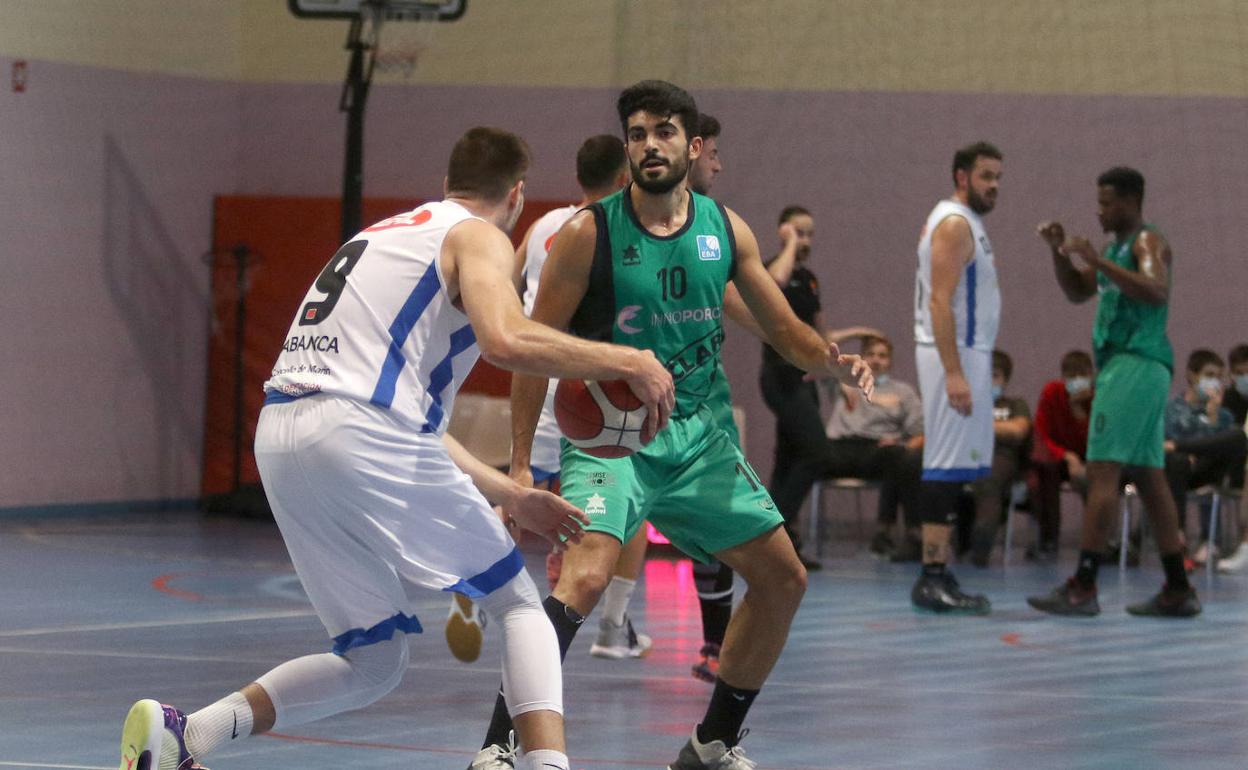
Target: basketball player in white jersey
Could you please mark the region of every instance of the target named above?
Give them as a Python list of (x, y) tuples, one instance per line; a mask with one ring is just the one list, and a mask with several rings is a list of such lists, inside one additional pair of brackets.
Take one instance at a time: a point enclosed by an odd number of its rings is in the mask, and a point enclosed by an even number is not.
[(923, 567), (910, 595), (916, 608), (938, 612), (981, 614), (991, 611), (987, 597), (963, 593), (946, 565), (956, 499), (963, 485), (988, 474), (993, 454), (992, 375), (991, 354), (996, 338), (1001, 305), (993, 252), (982, 219), (995, 206), (1002, 169), (1001, 151), (984, 141), (957, 150), (953, 163), (954, 196), (939, 202), (928, 216), (919, 241), (915, 310), (916, 361), (925, 422), (921, 495)]
[(503, 507), (504, 517), (551, 540), (576, 539), (584, 517), (546, 492), (527, 489), (473, 461), (443, 436), (457, 390), (480, 354), (504, 368), (550, 377), (624, 379), (647, 407), (647, 440), (664, 426), (675, 399), (671, 376), (648, 351), (584, 341), (527, 320), (510, 279), (513, 254), (507, 235), (521, 211), (529, 151), (522, 139), (497, 129), (475, 127), (458, 140), (451, 154), (443, 199), (369, 227), (339, 249), (304, 297), (274, 367), (257, 430), (255, 456), (270, 504), (306, 593), (332, 640), (332, 652), (290, 660), (227, 697), (190, 715), (148, 699), (134, 704), (123, 727), (121, 770), (184, 770), (230, 740), (304, 723), (372, 703), (398, 685), (409, 660), (406, 634), (422, 630), (404, 590), (408, 585), (472, 595), (503, 631), (503, 678), (524, 754), (517, 767), (566, 769), (559, 651), (554, 632), (512, 539), (474, 482)]

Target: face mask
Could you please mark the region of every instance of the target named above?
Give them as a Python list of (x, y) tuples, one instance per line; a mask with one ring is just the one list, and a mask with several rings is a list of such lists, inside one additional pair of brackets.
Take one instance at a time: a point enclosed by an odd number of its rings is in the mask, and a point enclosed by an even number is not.
[(1222, 383), (1218, 378), (1203, 377), (1198, 380), (1196, 387), (1196, 393), (1202, 400), (1206, 400), (1212, 396), (1220, 393), (1222, 388)]
[(991, 387), (991, 392), (993, 400), (995, 401), (1001, 398), (1003, 393), (1003, 386), (994, 383)]
[(878, 386), (882, 386), (887, 384), (890, 380), (890, 376), (886, 373), (875, 374), (875, 384)]
[(1241, 396), (1248, 398), (1248, 374), (1241, 374), (1234, 377), (1234, 386)]
[(1065, 379), (1065, 385), (1068, 395), (1072, 397), (1078, 396), (1090, 389), (1091, 383), (1090, 378), (1083, 376), (1078, 376)]

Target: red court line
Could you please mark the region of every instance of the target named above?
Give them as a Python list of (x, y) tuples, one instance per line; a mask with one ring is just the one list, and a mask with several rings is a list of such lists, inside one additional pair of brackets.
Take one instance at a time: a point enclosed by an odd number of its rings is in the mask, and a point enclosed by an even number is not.
[(171, 587), (169, 584), (172, 580), (184, 577), (191, 573), (168, 573), (154, 578), (151, 583), (152, 587), (156, 590), (160, 592), (190, 601), (202, 601), (206, 598), (200, 594)]

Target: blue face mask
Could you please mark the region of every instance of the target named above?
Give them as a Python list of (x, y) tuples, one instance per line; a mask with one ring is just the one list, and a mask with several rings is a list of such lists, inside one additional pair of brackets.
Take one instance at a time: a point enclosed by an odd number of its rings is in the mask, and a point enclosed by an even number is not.
[(1003, 393), (1003, 386), (994, 383), (991, 387), (991, 391), (992, 397), (994, 401), (998, 400), (1002, 397)]
[(1243, 397), (1248, 398), (1248, 373), (1237, 375), (1233, 378), (1235, 390)]
[(881, 386), (885, 385), (889, 382), (890, 378), (889, 374), (885, 373), (879, 373), (874, 376), (876, 386)]
[(1091, 386), (1091, 381), (1089, 377), (1083, 376), (1077, 376), (1065, 379), (1065, 387), (1069, 396), (1076, 397), (1089, 390)]

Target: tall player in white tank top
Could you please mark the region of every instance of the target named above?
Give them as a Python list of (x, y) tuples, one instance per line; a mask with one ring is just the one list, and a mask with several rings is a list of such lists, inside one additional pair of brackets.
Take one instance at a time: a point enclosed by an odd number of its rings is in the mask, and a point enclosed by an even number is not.
[(521, 211), (529, 152), (522, 139), (497, 129), (479, 128), (464, 134), (451, 153), (446, 198), (376, 224), (355, 236), (333, 256), (301, 302), (265, 389), (267, 394), (256, 433), (255, 453), (262, 480), (297, 573), (332, 642), (332, 651), (288, 661), (220, 701), (189, 715), (147, 699), (134, 704), (123, 728), (123, 768), (148, 755), (152, 770), (185, 769), (229, 740), (307, 722), (373, 702), (397, 686), (408, 664), (407, 634), (422, 631), (406, 592), (410, 586), (460, 593), (476, 599), (502, 630), (504, 691), (525, 753), (516, 767), (566, 769), (559, 649), (553, 629), (512, 540), (486, 498), (502, 505), (506, 519), (552, 540), (578, 537), (584, 515), (548, 492), (525, 488), (474, 459), (443, 435), (456, 391), (480, 352), (502, 367), (545, 376), (626, 380), (650, 412), (650, 433), (663, 428), (675, 398), (667, 369), (644, 351), (580, 340), (526, 319), (510, 281), (513, 253), (507, 235)]
[(946, 566), (956, 499), (963, 485), (988, 473), (993, 453), (991, 354), (996, 338), (1001, 304), (993, 251), (981, 218), (995, 206), (1002, 166), (1000, 151), (983, 141), (958, 150), (953, 162), (954, 196), (936, 204), (926, 221), (918, 243), (915, 300), (916, 364), (924, 411), (925, 431), (921, 501), (923, 525), (923, 568), (910, 594), (915, 607), (931, 611), (982, 614), (991, 610), (986, 596), (964, 594)]

